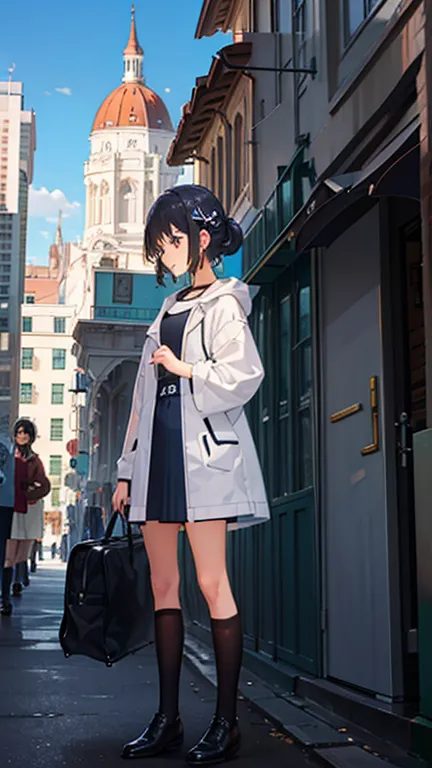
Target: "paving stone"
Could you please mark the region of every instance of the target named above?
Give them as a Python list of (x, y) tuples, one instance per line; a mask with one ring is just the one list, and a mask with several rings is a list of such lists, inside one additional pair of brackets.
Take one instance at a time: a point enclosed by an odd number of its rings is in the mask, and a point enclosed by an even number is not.
[(335, 768), (391, 768), (393, 763), (375, 756), (360, 748), (355, 746), (350, 746), (346, 747), (321, 749), (317, 749), (315, 753)]

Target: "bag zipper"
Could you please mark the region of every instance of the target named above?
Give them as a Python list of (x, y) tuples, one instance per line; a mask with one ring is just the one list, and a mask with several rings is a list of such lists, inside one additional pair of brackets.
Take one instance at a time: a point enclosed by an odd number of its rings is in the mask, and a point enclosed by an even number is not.
[(92, 552), (88, 551), (85, 558), (83, 571), (81, 585), (81, 590), (78, 594), (78, 604), (83, 606), (84, 602), (87, 583), (88, 569), (88, 560), (91, 553)]

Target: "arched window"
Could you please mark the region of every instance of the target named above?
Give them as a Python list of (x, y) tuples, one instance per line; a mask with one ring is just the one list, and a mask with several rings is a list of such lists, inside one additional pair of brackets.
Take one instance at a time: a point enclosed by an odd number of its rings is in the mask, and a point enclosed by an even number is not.
[(136, 199), (135, 190), (132, 184), (129, 180), (124, 180), (120, 186), (120, 198), (119, 219), (121, 223), (132, 223), (136, 221)]
[(217, 142), (217, 195), (219, 199), (223, 204), (224, 201), (224, 155), (223, 138), (219, 135)]
[(111, 200), (109, 194), (110, 189), (108, 184), (105, 180), (101, 183), (99, 204), (100, 206), (100, 219), (101, 223), (106, 224), (111, 224)]
[(147, 211), (151, 206), (154, 200), (154, 190), (153, 181), (151, 180), (146, 180), (145, 183), (144, 187), (145, 193), (145, 207)]
[(244, 123), (242, 115), (238, 113), (236, 116), (234, 124), (234, 200), (236, 200), (240, 194), (244, 185), (244, 143)]
[(93, 226), (96, 222), (96, 208), (97, 190), (97, 186), (92, 182), (90, 182), (88, 196), (88, 207), (89, 209), (88, 214), (88, 218), (89, 226)]
[(214, 147), (211, 152), (210, 163), (210, 171), (211, 175), (210, 184), (210, 188), (212, 192), (216, 192), (216, 151)]

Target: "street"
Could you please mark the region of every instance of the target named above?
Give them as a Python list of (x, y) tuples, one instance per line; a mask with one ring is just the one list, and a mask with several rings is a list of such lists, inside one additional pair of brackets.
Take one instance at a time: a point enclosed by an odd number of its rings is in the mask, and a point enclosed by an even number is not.
[[(152, 648), (147, 649), (109, 669), (86, 658), (65, 659), (57, 640), (58, 626), (61, 619), (65, 566), (56, 560), (42, 562), (22, 597), (14, 600), (14, 612), (11, 618), (2, 617), (0, 627), (0, 673), (2, 684), (0, 711), (0, 739), (2, 747), (2, 766), (10, 765), (14, 768), (38, 768), (44, 766), (93, 766), (98, 763), (111, 767), (125, 765), (120, 757), (121, 745), (139, 734), (157, 707), (157, 672)], [(242, 768), (249, 766), (304, 766), (312, 763), (311, 758), (297, 745), (277, 734), (269, 723), (251, 710), (245, 702), (238, 702), (244, 742), (242, 754), (235, 764)], [(182, 676), (181, 701), (186, 737), (182, 753), (150, 759), (147, 764), (163, 767), (182, 761), (182, 756), (200, 737), (213, 712), (215, 693), (213, 686), (197, 674), (189, 664), (185, 663)]]

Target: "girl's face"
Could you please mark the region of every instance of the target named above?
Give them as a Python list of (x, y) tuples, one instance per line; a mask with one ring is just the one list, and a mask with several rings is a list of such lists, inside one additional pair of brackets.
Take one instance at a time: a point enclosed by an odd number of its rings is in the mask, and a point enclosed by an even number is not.
[(16, 441), (17, 445), (22, 446), (29, 444), (30, 440), (30, 435), (27, 434), (21, 426), (17, 431), (16, 436)]
[(189, 237), (172, 225), (171, 230), (171, 235), (168, 237), (164, 234), (160, 243), (161, 259), (165, 267), (176, 277), (180, 277), (188, 272), (189, 262)]

